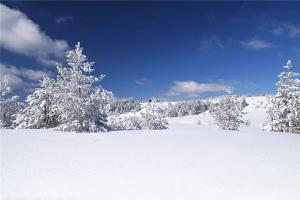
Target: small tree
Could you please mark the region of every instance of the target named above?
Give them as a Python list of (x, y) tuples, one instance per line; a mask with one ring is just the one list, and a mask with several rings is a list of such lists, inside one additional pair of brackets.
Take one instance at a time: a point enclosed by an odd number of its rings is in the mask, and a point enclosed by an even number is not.
[(300, 80), (298, 79), (299, 73), (291, 71), (293, 66), (291, 60), (289, 60), (284, 68), (287, 68), (287, 71), (279, 73), (279, 80), (276, 84), (277, 88), (277, 92), (274, 97), (270, 97), (269, 102), (270, 106), (269, 106), (267, 111), (268, 115), (268, 122), (264, 123), (263, 129), (271, 131), (285, 132), (300, 133)]
[(9, 85), (7, 80), (5, 78), (0, 84), (0, 128), (12, 128), (14, 127), (14, 123), (13, 122), (15, 118), (16, 113), (18, 112), (21, 107), (22, 106), (20, 102), (18, 102), (18, 96), (14, 96), (10, 95), (12, 91), (11, 87)]
[(59, 91), (56, 84), (55, 80), (45, 75), (40, 82), (40, 87), (35, 89), (34, 93), (28, 96), (26, 100), (26, 106), (21, 110), (17, 116), (15, 123), (18, 125), (17, 128), (31, 128), (35, 129), (44, 128), (52, 128), (57, 126), (58, 122), (59, 108), (57, 104), (56, 105), (58, 96), (57, 95)]
[(144, 109), (140, 111), (142, 118), (142, 127), (152, 130), (166, 129), (168, 124), (167, 120), (163, 118), (163, 111), (160, 107), (156, 105), (158, 103), (156, 102), (150, 101), (152, 102), (148, 102), (148, 103)]
[(243, 112), (243, 108), (244, 108), (241, 101), (239, 100), (234, 96), (229, 95), (225, 95), (225, 96), (219, 98), (218, 102), (210, 106), (210, 112), (213, 117), (218, 128), (225, 130), (238, 130), (238, 129), (243, 122), (244, 122), (242, 118), (245, 113)]

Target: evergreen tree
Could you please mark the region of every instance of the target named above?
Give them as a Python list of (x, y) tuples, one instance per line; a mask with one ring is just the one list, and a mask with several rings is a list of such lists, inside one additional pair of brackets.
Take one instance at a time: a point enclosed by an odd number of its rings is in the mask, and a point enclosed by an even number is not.
[(158, 106), (156, 105), (159, 104), (155, 101), (152, 101), (147, 103), (146, 107), (142, 110), (140, 112), (142, 119), (142, 127), (144, 127), (148, 129), (153, 130), (166, 129), (168, 124), (167, 120), (163, 118), (163, 110)]
[(60, 108), (59, 123), (57, 130), (83, 132), (88, 132), (107, 131), (108, 129), (106, 122), (105, 116), (95, 103), (95, 99), (92, 98), (96, 91), (94, 85), (105, 77), (103, 75), (96, 77), (89, 74), (93, 71), (92, 67), (95, 62), (89, 62), (86, 56), (82, 53), (83, 49), (80, 47), (80, 43), (78, 43), (73, 50), (67, 51), (66, 55), (68, 67), (62, 67), (61, 65), (57, 65), (58, 74), (57, 79), (57, 84), (59, 88), (59, 93), (58, 104)]
[(286, 132), (300, 133), (300, 80), (298, 79), (299, 73), (291, 71), (293, 66), (291, 60), (289, 60), (284, 68), (287, 68), (287, 71), (279, 73), (279, 80), (276, 84), (277, 88), (277, 92), (274, 97), (270, 97), (269, 102), (270, 100), (270, 105), (267, 112), (269, 116), (269, 121), (263, 125), (263, 129), (271, 131)]
[(12, 91), (11, 87), (9, 85), (7, 80), (5, 78), (0, 84), (0, 128), (13, 128), (14, 126), (13, 122), (16, 114), (21, 107), (22, 105), (18, 100), (19, 97), (17, 96), (12, 96), (10, 95)]
[(219, 98), (218, 102), (212, 105), (211, 104), (210, 110), (209, 108), (211, 114), (214, 118), (215, 122), (218, 127), (219, 128), (225, 130), (238, 130), (238, 129), (243, 122), (244, 122), (242, 118), (245, 113), (243, 111), (244, 108), (242, 102), (239, 100), (234, 96), (229, 95), (225, 95), (225, 96)]
[(55, 80), (45, 75), (40, 82), (40, 87), (35, 89), (34, 93), (28, 96), (26, 100), (26, 106), (21, 110), (17, 116), (15, 123), (18, 125), (17, 128), (31, 128), (35, 129), (44, 128), (52, 128), (57, 126), (58, 122), (59, 108), (57, 104), (56, 104), (58, 96), (57, 95), (59, 91), (56, 84)]
[(113, 94), (96, 84), (104, 78), (104, 74), (99, 77), (90, 76), (94, 62), (89, 62), (85, 55), (84, 56), (79, 42), (73, 50), (67, 51), (66, 54), (68, 67), (57, 64), (57, 79), (52, 79), (48, 77), (44, 77), (39, 88), (37, 88), (33, 94), (28, 96), (26, 100), (27, 104), (25, 108), (18, 114), (16, 121), (18, 128), (54, 128), (57, 130), (83, 132), (88, 132), (107, 131), (109, 128), (106, 123), (106, 116), (109, 110), (109, 101), (113, 98)]

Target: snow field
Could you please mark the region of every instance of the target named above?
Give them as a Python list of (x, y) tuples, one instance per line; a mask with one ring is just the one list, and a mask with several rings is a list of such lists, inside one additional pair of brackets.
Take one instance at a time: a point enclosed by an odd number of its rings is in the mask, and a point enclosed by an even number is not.
[[(240, 131), (223, 131), (215, 128), (209, 119), (209, 113), (169, 119), (169, 129), (161, 130), (116, 131), (105, 133), (87, 133), (89, 134), (57, 132), (50, 130), (1, 130), (1, 173), (2, 199), (88, 199), (124, 199), (137, 200), (196, 199), (255, 200), (300, 200), (300, 140), (299, 135), (283, 133), (264, 132), (259, 127), (259, 121), (263, 121), (263, 108), (255, 108), (255, 100), (246, 109), (250, 112), (246, 116), (257, 120), (248, 127), (243, 126)], [(195, 123), (199, 118), (208, 120), (200, 126)]]

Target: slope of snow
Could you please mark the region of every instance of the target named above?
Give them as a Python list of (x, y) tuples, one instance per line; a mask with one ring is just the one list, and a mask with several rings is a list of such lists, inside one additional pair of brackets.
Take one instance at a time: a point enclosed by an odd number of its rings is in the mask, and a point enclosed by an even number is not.
[[(0, 135), (1, 143), (1, 199), (46, 199), (73, 200), (100, 199), (161, 200), (193, 199), (252, 200), (300, 200), (300, 136), (292, 134), (264, 132), (260, 130), (260, 124), (264, 121), (265, 115), (263, 107), (258, 108), (259, 98), (253, 98), (246, 109), (248, 113), (246, 117), (250, 119), (251, 123), (250, 127), (242, 127), (240, 131), (222, 131), (215, 128), (212, 124), (212, 120), (208, 112), (203, 113), (198, 116), (189, 116), (170, 119), (169, 129), (157, 131), (144, 130), (130, 131), (122, 131), (92, 134), (65, 133), (48, 130), (2, 130)], [(203, 125), (196, 125), (199, 118)]]

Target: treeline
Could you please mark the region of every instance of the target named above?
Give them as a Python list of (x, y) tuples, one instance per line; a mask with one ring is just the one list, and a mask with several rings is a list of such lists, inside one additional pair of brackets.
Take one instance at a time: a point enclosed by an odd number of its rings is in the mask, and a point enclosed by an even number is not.
[[(95, 76), (92, 75), (93, 71), (94, 62), (89, 62), (87, 57), (83, 54), (83, 50), (78, 42), (74, 49), (66, 52), (66, 59), (67, 67), (57, 63), (57, 75), (54, 79), (45, 75), (40, 82), (39, 87), (35, 89), (33, 93), (27, 96), (25, 103), (18, 102), (18, 96), (11, 96), (11, 89), (5, 80), (0, 86), (0, 128), (9, 128), (40, 129), (49, 128), (61, 131), (90, 132), (133, 129), (165, 129), (168, 125), (166, 118), (176, 117), (180, 117), (188, 115), (196, 115), (209, 110), (214, 119), (216, 126), (221, 129), (230, 130), (238, 130), (241, 124), (250, 123), (242, 117), (246, 114), (243, 110), (248, 105), (245, 99), (237, 96), (232, 95), (230, 90), (227, 95), (209, 100), (193, 100), (181, 102), (162, 102), (152, 99), (148, 102), (141, 102), (133, 99), (133, 98), (121, 99), (115, 97), (112, 92), (105, 89), (99, 84), (105, 75)], [(278, 82), (276, 95), (269, 98), (267, 113), (268, 113), (268, 120), (263, 126), (264, 130), (284, 132), (300, 133), (300, 86), (299, 73), (291, 71), (293, 62), (289, 61), (286, 66), (287, 71), (280, 73)]]

